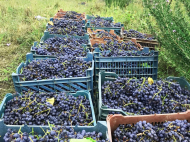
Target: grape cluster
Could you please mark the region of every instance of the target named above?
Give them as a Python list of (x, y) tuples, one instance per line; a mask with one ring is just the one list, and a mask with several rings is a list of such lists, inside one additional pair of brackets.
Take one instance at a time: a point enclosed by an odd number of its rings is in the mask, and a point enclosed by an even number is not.
[[(25, 95), (17, 96), (14, 97), (14, 98), (7, 102), (4, 113), (3, 120), (4, 118), (4, 123), (10, 125), (21, 125), (25, 124), (32, 125), (48, 125), (48, 123), (58, 125), (69, 126), (74, 125), (78, 125), (85, 126), (89, 125), (93, 126), (93, 120), (91, 110), (90, 102), (85, 96), (81, 96), (75, 97), (72, 95), (64, 93), (66, 92), (54, 93), (55, 92), (50, 93), (40, 92), (41, 93), (31, 92), (26, 92)], [(53, 100), (53, 104), (50, 103), (49, 100)]]
[(85, 77), (86, 75), (86, 70), (92, 67), (92, 62), (90, 61), (86, 61), (82, 58), (78, 58), (74, 57), (71, 55), (64, 55), (66, 56), (61, 56), (56, 58), (56, 59), (35, 60), (32, 60), (27, 66), (23, 67), (23, 71), (20, 74), (21, 80), (26, 81), (37, 79), (38, 80), (46, 79), (61, 78), (67, 78), (71, 76), (74, 77)]
[[(78, 20), (78, 21), (83, 20), (82, 18), (82, 14), (80, 13), (78, 13), (74, 11), (68, 11), (65, 13), (66, 14), (59, 18), (69, 19)], [(79, 18), (78, 19), (78, 17), (79, 17)]]
[(140, 121), (138, 122), (134, 125), (128, 124), (124, 125), (122, 124), (114, 131), (112, 141), (113, 139), (113, 142), (123, 141), (134, 142), (138, 142), (142, 141), (147, 142), (189, 142), (190, 136), (189, 129), (190, 131), (190, 123), (187, 122), (187, 120), (177, 120), (173, 121), (169, 121), (162, 124), (157, 124), (153, 125), (150, 123), (145, 122), (147, 121)]
[(100, 16), (97, 16), (93, 17), (93, 18), (89, 20), (91, 28), (92, 27), (121, 27), (121, 24), (119, 23), (113, 23), (113, 21), (111, 20), (107, 20), (103, 18), (100, 17)]
[(10, 129), (9, 129), (3, 138), (5, 141), (6, 142), (13, 142), (11, 141), (18, 142), (69, 142), (71, 138), (72, 139), (77, 139), (90, 138), (94, 140), (96, 140), (96, 142), (109, 142), (108, 139), (103, 139), (102, 133), (100, 132), (98, 133), (94, 131), (92, 132), (87, 132), (84, 130), (77, 132), (74, 131), (74, 129), (68, 126), (56, 126), (58, 127), (53, 126), (55, 127), (50, 127), (50, 129), (46, 131), (46, 132), (43, 136), (39, 135), (34, 135), (36, 134), (31, 135), (25, 132), (17, 131)]
[(75, 21), (68, 19), (70, 20), (64, 19), (56, 19), (54, 20), (53, 21), (53, 25), (49, 24), (48, 26), (48, 30), (50, 34), (57, 34), (66, 35), (81, 36), (85, 36), (83, 35), (87, 32), (82, 28), (84, 26), (84, 22), (82, 21)]
[(53, 55), (57, 56), (70, 55), (78, 57), (85, 57), (87, 53), (86, 49), (85, 48), (82, 44), (88, 44), (88, 40), (84, 39), (71, 37), (70, 36), (68, 37), (58, 37), (50, 38), (46, 40), (45, 40), (43, 45), (40, 45), (40, 44), (34, 47), (33, 46), (33, 50), (35, 50), (37, 54), (42, 55)]
[(141, 52), (143, 53), (138, 53), (137, 54), (138, 48), (132, 41), (126, 42), (115, 40), (109, 39), (104, 45), (103, 43), (101, 44), (95, 43), (93, 46), (93, 48), (99, 47), (100, 51), (103, 51), (101, 52), (100, 52), (100, 56), (105, 57), (110, 57), (127, 56), (152, 56), (155, 54), (152, 52), (147, 52), (149, 53)]
[(124, 30), (123, 33), (128, 37), (138, 38), (142, 39), (151, 40), (155, 40), (155, 38), (153, 37), (147, 37), (147, 35), (145, 34), (143, 34), (139, 32), (132, 29), (128, 30), (130, 31)]
[[(136, 114), (141, 115), (155, 114), (155, 113), (159, 114), (166, 113), (174, 113), (188, 111), (186, 110), (190, 108), (190, 91), (180, 87), (181, 86), (177, 83), (172, 82), (164, 80), (160, 80), (156, 81), (152, 84), (150, 84), (147, 78), (142, 78), (138, 80), (137, 80), (133, 78), (129, 79), (130, 78), (120, 78), (120, 77), (114, 81), (105, 81), (103, 85), (102, 86), (102, 103), (109, 108), (118, 109), (120, 109), (127, 113), (127, 114), (132, 115)], [(115, 113), (113, 112), (109, 112), (113, 114)]]

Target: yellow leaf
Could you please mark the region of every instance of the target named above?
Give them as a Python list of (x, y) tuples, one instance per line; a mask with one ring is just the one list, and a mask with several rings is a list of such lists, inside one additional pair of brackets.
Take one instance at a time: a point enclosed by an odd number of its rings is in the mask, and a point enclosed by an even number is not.
[(46, 102), (48, 102), (53, 105), (55, 101), (55, 99), (53, 98), (49, 98), (51, 99), (47, 99)]
[(148, 80), (148, 82), (151, 86), (154, 82), (153, 79), (149, 77)]
[(49, 21), (48, 24), (53, 25), (54, 25), (52, 21)]

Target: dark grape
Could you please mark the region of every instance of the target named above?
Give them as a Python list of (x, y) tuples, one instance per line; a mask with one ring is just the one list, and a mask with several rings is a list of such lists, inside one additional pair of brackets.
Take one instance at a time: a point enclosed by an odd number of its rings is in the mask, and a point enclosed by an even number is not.
[(21, 75), (20, 74), (22, 80), (27, 81), (36, 79), (39, 80), (45, 79), (62, 78), (67, 78), (71, 76), (74, 77), (85, 77), (86, 75), (86, 70), (92, 67), (92, 62), (90, 61), (88, 62), (86, 61), (82, 58), (78, 58), (74, 57), (71, 55), (64, 55), (66, 56), (61, 56), (53, 60), (52, 59), (38, 60), (32, 60), (28, 65), (24, 67), (22, 72)]
[(116, 39), (117, 39), (117, 36), (105, 31), (101, 31), (94, 33), (94, 32), (92, 33), (96, 35), (96, 37), (101, 38), (105, 37), (103, 38), (110, 37)]
[[(84, 19), (82, 19), (82, 14), (80, 13), (78, 13), (74, 11), (68, 11), (62, 16), (58, 18), (70, 19), (77, 20), (79, 21)], [(78, 18), (79, 17), (81, 18)]]
[(132, 29), (128, 30), (130, 31), (124, 30), (123, 33), (127, 36), (125, 37), (130, 37), (143, 39), (150, 40), (155, 40), (155, 38), (153, 37), (147, 37), (147, 35), (145, 34), (143, 34), (139, 32)]
[(88, 40), (82, 39), (80, 38), (70, 37), (71, 36), (62, 38), (60, 37), (50, 38), (46, 40), (45, 40), (43, 45), (40, 45), (40, 44), (35, 47), (33, 47), (33, 50), (35, 50), (37, 54), (42, 55), (52, 55), (59, 56), (68, 55), (72, 55), (78, 57), (85, 57), (87, 53), (87, 52), (83, 44), (88, 44)]
[(91, 22), (90, 23), (90, 26), (93, 27), (121, 27), (121, 24), (119, 23), (113, 23), (113, 21), (112, 20), (108, 20), (100, 17), (101, 16), (95, 16), (87, 21)]
[(149, 52), (147, 53), (143, 52), (139, 53), (136, 51), (138, 51), (138, 47), (131, 41), (127, 42), (122, 42), (124, 41), (121, 42), (117, 40), (108, 39), (106, 43), (107, 44), (101, 44), (95, 43), (93, 46), (93, 48), (99, 47), (99, 48), (101, 52), (100, 51), (100, 56), (105, 57), (112, 57), (129, 56), (153, 56), (154, 54), (153, 52)]
[(64, 19), (57, 19), (53, 20), (53, 25), (48, 24), (50, 25), (48, 25), (48, 30), (50, 34), (55, 34), (66, 35), (81, 36), (85, 36), (83, 35), (87, 32), (82, 28), (84, 26), (84, 22), (82, 21), (75, 21), (68, 19), (70, 20)]
[[(72, 126), (78, 125), (85, 126), (89, 125), (93, 126), (93, 121), (91, 109), (90, 102), (85, 96), (81, 96), (75, 97), (73, 95), (67, 94), (63, 92), (57, 93), (53, 92), (51, 93), (39, 92), (41, 93), (31, 92), (26, 92), (24, 95), (16, 97), (7, 102), (4, 113), (3, 120), (4, 118), (4, 123), (8, 125), (21, 125), (25, 124), (30, 125), (48, 125), (48, 123), (58, 125), (69, 126), (74, 125)], [(53, 99), (51, 98), (55, 99), (53, 104), (49, 103), (48, 99)]]
[[(138, 80), (134, 79), (124, 78), (120, 78), (120, 77), (114, 81), (105, 81), (103, 85), (102, 86), (102, 103), (109, 108), (118, 109), (120, 109), (130, 115), (138, 114), (139, 115), (157, 114), (170, 113), (174, 113), (187, 111), (188, 108), (189, 110), (190, 104), (190, 91), (180, 87), (181, 86), (177, 83), (171, 82), (164, 80), (159, 80), (155, 81), (152, 85), (149, 84), (147, 78), (142, 78)], [(113, 112), (109, 112), (113, 114), (115, 113)]]
[[(4, 142), (13, 142), (11, 141), (18, 142), (69, 142), (71, 138), (72, 139), (77, 139), (90, 138), (94, 140), (96, 140), (96, 142), (109, 142), (109, 140), (108, 139), (104, 139), (101, 132), (97, 132), (93, 131), (91, 132), (87, 132), (84, 130), (78, 132), (74, 131), (74, 129), (70, 127), (66, 126), (56, 126), (54, 127), (50, 127), (52, 128), (46, 131), (47, 132), (43, 135), (44, 136), (35, 134), (33, 135), (29, 135), (28, 133), (19, 131), (17, 132), (13, 131), (12, 129), (8, 129), (8, 130), (4, 137), (2, 138), (6, 141)], [(13, 137), (16, 135), (17, 135), (17, 137)]]

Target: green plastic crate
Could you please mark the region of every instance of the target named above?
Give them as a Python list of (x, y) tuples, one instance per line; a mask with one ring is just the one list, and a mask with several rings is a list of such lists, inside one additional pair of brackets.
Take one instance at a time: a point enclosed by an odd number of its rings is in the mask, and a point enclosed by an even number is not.
[[(82, 25), (82, 29), (85, 29), (85, 20), (82, 20), (82, 21), (84, 25), (83, 27)], [(56, 19), (50, 18), (50, 21), (53, 22), (55, 20), (60, 20), (58, 19)], [(46, 25), (46, 30), (49, 28), (48, 23)], [(74, 20), (76, 22), (79, 22), (75, 20)], [(65, 19), (63, 18), (64, 19), (60, 19), (61, 20)], [(68, 20), (68, 19), (67, 18), (67, 20)], [(70, 20), (71, 20), (71, 19), (70, 18)], [(73, 20), (72, 20), (72, 21), (73, 21)]]
[[(31, 51), (29, 51), (33, 54), (33, 58), (36, 59), (50, 58), (55, 58), (58, 56), (52, 55), (40, 55), (36, 53), (36, 50), (32, 49), (37, 46), (38, 42), (34, 42), (33, 46), (31, 47)], [(82, 44), (82, 46), (84, 49), (86, 53), (90, 52), (90, 46), (85, 44)], [(41, 47), (44, 43), (40, 43)]]
[[(66, 37), (69, 35), (63, 35), (55, 34), (51, 34), (47, 31), (45, 31), (43, 36), (42, 37), (40, 41), (41, 44), (45, 42), (44, 41), (50, 38), (59, 37)], [(91, 44), (89, 38), (89, 34), (85, 34), (84, 36), (72, 36), (72, 37), (85, 39), (88, 40), (88, 44), (86, 44), (90, 46)]]
[[(93, 56), (89, 51), (86, 58), (82, 58), (86, 61), (92, 61), (92, 65), (91, 68), (87, 69), (86, 72), (86, 76), (84, 77), (71, 77), (67, 78), (51, 79), (37, 80), (25, 81), (21, 81), (20, 79), (20, 75), (21, 69), (29, 64), (29, 61), (36, 60), (42, 60), (40, 59), (34, 59), (32, 53), (28, 53), (26, 56), (26, 62), (24, 63), (22, 62), (17, 68), (16, 73), (12, 73), (13, 82), (15, 87), (16, 92), (20, 93), (29, 89), (32, 91), (36, 91), (53, 92), (68, 92), (73, 93), (77, 91), (84, 90), (89, 90), (92, 96), (92, 101), (93, 99), (93, 78), (94, 72), (93, 74), (94, 69), (94, 65)], [(54, 60), (53, 57), (52, 60)]]
[[(109, 32), (110, 30), (114, 30), (114, 32), (118, 35), (120, 35), (121, 31), (121, 28), (124, 27), (124, 26), (125, 25), (120, 23), (121, 27), (92, 27), (90, 24), (90, 20), (94, 18), (94, 16), (91, 16), (87, 15), (86, 17), (87, 21), (85, 25), (85, 29), (87, 30), (87, 28), (91, 28), (91, 30), (101, 29), (106, 31)], [(100, 17), (106, 20), (110, 20), (110, 21), (114, 22), (113, 17)]]
[[(118, 78), (118, 75), (112, 72), (105, 72), (103, 71), (99, 73), (99, 78), (98, 85), (99, 95), (98, 102), (99, 120), (105, 121), (107, 116), (109, 113), (110, 112), (118, 112), (123, 115), (126, 116), (128, 115), (122, 110), (118, 109), (111, 109), (107, 107), (102, 104), (102, 99), (101, 88), (105, 81), (113, 81)], [(190, 89), (190, 84), (186, 81), (184, 77), (167, 77), (166, 80), (172, 80), (178, 82), (179, 82), (180, 85), (183, 89), (184, 87), (187, 88), (189, 91)]]
[[(114, 21), (113, 17), (100, 17), (106, 20), (109, 20), (113, 22)], [(94, 17), (96, 16), (87, 15), (86, 16), (87, 21), (88, 20), (96, 18)]]
[[(29, 133), (32, 132), (32, 128), (35, 133), (36, 134), (40, 135), (44, 135), (44, 133), (42, 129), (47, 130), (49, 130), (49, 127), (47, 126), (30, 126), (24, 125), (20, 127), (21, 126), (14, 126), (12, 125), (8, 126), (4, 125), (3, 121), (0, 120), (0, 137), (1, 135), (0, 140), (0, 142), (4, 142), (3, 138), (6, 133), (8, 129), (16, 130), (17, 132), (21, 127), (21, 132), (25, 132)], [(73, 126), (71, 127), (75, 130), (74, 131), (78, 132), (84, 130), (87, 132), (92, 132), (94, 131), (98, 133), (99, 132), (101, 132), (104, 139), (108, 138), (107, 132), (108, 130), (107, 131), (107, 126), (106, 121), (98, 121), (96, 125), (97, 126)], [(74, 140), (77, 142), (76, 140), (78, 139)]]
[[(83, 24), (83, 27), (82, 25), (81, 29), (86, 30), (85, 25), (86, 21), (85, 23), (85, 20), (82, 20)], [(46, 30), (44, 30), (48, 32), (48, 31), (49, 26), (47, 22), (46, 26)], [(53, 21), (55, 19), (51, 18), (50, 17), (50, 21)], [(74, 21), (77, 22), (79, 21)], [(53, 35), (55, 34), (50, 34)], [(58, 20), (57, 18), (56, 20)], [(62, 20), (61, 18), (60, 20)], [(66, 36), (65, 34), (64, 36)]]
[[(158, 51), (151, 50), (150, 52), (155, 54), (152, 56), (137, 56), (109, 57), (102, 57), (100, 56), (101, 52), (99, 48), (98, 47), (94, 49), (93, 55), (94, 53), (94, 60), (95, 66), (94, 73), (95, 87), (96, 89), (98, 85), (99, 73), (99, 72), (105, 70), (103, 71), (110, 72), (114, 72), (118, 75), (121, 76), (130, 77), (128, 78), (134, 77), (138, 78), (145, 77), (150, 77), (154, 79), (155, 80), (157, 79), (158, 61)], [(142, 51), (136, 51), (140, 54), (141, 53), (147, 53), (149, 52), (149, 48), (145, 47)], [(127, 66), (125, 66), (125, 64), (130, 64)], [(136, 64), (136, 66), (132, 66), (135, 64)], [(144, 73), (139, 73), (142, 71)]]
[[(16, 96), (22, 95), (20, 94), (15, 95), (8, 93), (4, 98), (0, 106), (0, 137), (1, 135), (0, 140), (0, 142), (3, 142), (1, 141), (2, 135), (3, 137), (8, 128), (10, 128), (14, 129), (19, 130), (19, 128), (23, 125), (8, 125), (4, 124), (3, 115), (4, 117), (4, 112), (6, 105), (7, 102), (12, 99)], [(78, 91), (75, 93), (68, 93), (76, 97), (80, 95), (82, 96), (86, 96), (87, 99), (89, 99), (91, 108), (92, 116), (94, 123), (93, 123), (95, 128), (96, 126), (96, 120), (95, 116), (94, 109), (92, 101), (90, 92), (86, 90), (82, 91)], [(28, 125), (27, 127), (27, 125), (23, 127), (25, 131), (25, 128), (29, 129), (30, 128), (34, 128), (38, 131), (36, 132), (40, 131), (40, 133), (41, 133), (40, 129), (41, 130), (40, 126), (41, 127), (45, 129), (46, 129), (50, 126), (33, 125)], [(83, 126), (85, 128), (94, 128), (91, 126)], [(80, 127), (78, 128), (82, 128), (82, 126)], [(77, 125), (76, 128), (78, 129)]]

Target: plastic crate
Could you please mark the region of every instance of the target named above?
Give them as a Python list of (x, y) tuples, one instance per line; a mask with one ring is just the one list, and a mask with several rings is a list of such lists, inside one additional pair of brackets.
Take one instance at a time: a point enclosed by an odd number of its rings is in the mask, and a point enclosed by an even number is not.
[(188, 120), (189, 123), (190, 121), (190, 110), (187, 111), (182, 113), (164, 114), (145, 115), (135, 116), (123, 116), (119, 114), (112, 115), (108, 115), (108, 117), (106, 118), (108, 130), (108, 133), (110, 142), (112, 142), (112, 135), (115, 130), (116, 130), (120, 123), (121, 124), (129, 124), (133, 125), (140, 121), (145, 121), (154, 125), (154, 124), (159, 123), (163, 123), (167, 121), (175, 121), (176, 119), (181, 120)]
[[(6, 133), (8, 129), (10, 129), (18, 131), (20, 128), (22, 132), (26, 132), (29, 133), (33, 130), (35, 133), (36, 134), (40, 135), (44, 135), (43, 129), (44, 131), (49, 130), (49, 126), (43, 126), (27, 125), (20, 125), (22, 126), (16, 125), (5, 125), (3, 120), (1, 118), (0, 121), (0, 127), (1, 129), (0, 134), (1, 138), (0, 136), (0, 142), (4, 142), (3, 138)], [(77, 132), (84, 130), (87, 132), (92, 132), (94, 131), (98, 133), (99, 132), (101, 132), (104, 139), (108, 138), (107, 131), (108, 131), (107, 129), (107, 125), (105, 121), (98, 121), (96, 125), (94, 126), (81, 126), (75, 125), (77, 126), (72, 126), (73, 129)]]
[[(40, 40), (41, 45), (43, 42), (44, 44), (44, 41), (50, 38), (61, 37), (66, 37), (69, 35), (63, 35), (55, 34), (51, 34), (47, 31), (45, 31), (44, 34)], [(83, 36), (70, 36), (72, 37), (84, 39), (88, 40), (88, 44), (86, 44), (90, 46), (91, 44), (90, 43), (89, 36), (90, 35), (86, 34)]]
[[(90, 23), (90, 20), (94, 18), (94, 16), (91, 16), (87, 15), (86, 18), (86, 22), (85, 27), (86, 29), (89, 28), (93, 30), (101, 29), (106, 31), (109, 32), (111, 31), (109, 30), (114, 30), (114, 32), (118, 35), (120, 35), (121, 30), (122, 26), (123, 28), (124, 26), (125, 25), (120, 23), (121, 27), (92, 27)], [(113, 17), (100, 17), (106, 20), (110, 20), (110, 21), (114, 22)]]
[[(114, 39), (111, 37), (96, 37), (96, 34), (94, 34), (102, 31), (107, 32), (107, 31), (99, 29), (93, 30), (92, 30), (89, 28), (87, 28), (87, 33), (88, 33), (90, 37), (90, 41), (91, 45), (92, 46), (96, 43), (101, 44), (105, 44), (106, 42), (105, 38), (106, 39)], [(120, 41), (122, 39), (116, 34), (115, 34), (114, 30), (110, 30), (109, 33), (116, 37), (115, 41), (116, 40)], [(90, 51), (92, 52), (95, 50), (93, 49), (95, 48), (91, 47)]]
[[(86, 21), (84, 20), (82, 20), (83, 26), (80, 28), (85, 29), (85, 25)], [(60, 19), (49, 18), (51, 19), (49, 20), (53, 22), (55, 20), (62, 20)], [(49, 26), (47, 22), (46, 26), (46, 30), (48, 30)], [(77, 22), (79, 21), (75, 21), (73, 22)], [(73, 21), (72, 19), (69, 20)], [(68, 20), (70, 19), (66, 19)], [(64, 18), (63, 17), (63, 19), (64, 19)]]
[[(102, 57), (100, 56), (101, 50), (100, 52), (99, 48), (95, 48), (95, 51), (93, 52), (94, 56), (95, 68), (95, 80), (96, 84), (98, 83), (99, 73), (100, 71), (104, 70), (107, 72), (114, 72), (118, 75), (121, 76), (141, 78), (142, 77), (150, 77), (154, 79), (155, 80), (157, 79), (158, 61), (158, 51), (150, 51), (151, 52), (155, 53), (154, 54), (153, 56), (135, 56), (117, 57)], [(141, 51), (136, 51), (139, 53), (145, 52), (145, 53), (149, 52), (149, 50), (149, 48), (145, 48)], [(137, 73), (141, 71), (146, 72), (142, 74)], [(133, 67), (133, 64), (137, 64), (137, 67)], [(128, 67), (127, 65), (128, 63)]]
[[(111, 40), (109, 39), (114, 40), (113, 38), (101, 37), (103, 38), (90, 38), (91, 47), (90, 50), (92, 53), (94, 50), (94, 49), (93, 45), (97, 43), (98, 44), (106, 44), (107, 39)], [(138, 43), (137, 44), (136, 39), (131, 39), (131, 40), (136, 46), (137, 48), (138, 46), (138, 50), (143, 50), (142, 46)], [(124, 42), (130, 42), (128, 41), (118, 40), (119, 43)], [(97, 50), (94, 52), (98, 51), (99, 53), (99, 49), (95, 49)]]
[(88, 53), (86, 58), (82, 58), (86, 61), (92, 61), (92, 67), (86, 70), (86, 77), (75, 77), (56, 79), (51, 79), (39, 80), (25, 81), (21, 81), (20, 78), (20, 72), (22, 68), (29, 64), (29, 61), (36, 60), (41, 60), (39, 59), (34, 59), (32, 53), (28, 53), (26, 56), (26, 62), (24, 63), (22, 62), (17, 68), (16, 73), (12, 73), (12, 76), (14, 85), (16, 92), (21, 93), (22, 91), (26, 91), (29, 89), (33, 91), (55, 92), (64, 92), (62, 91), (74, 92), (82, 90), (89, 90), (92, 96), (92, 101), (93, 99), (93, 76), (94, 64), (93, 57), (91, 53)]
[[(55, 15), (53, 18), (54, 19), (62, 19), (64, 15), (65, 16), (67, 14), (65, 13), (69, 11), (63, 11), (61, 8)], [(75, 16), (78, 18), (76, 19), (71, 19), (74, 20), (79, 20), (80, 19), (85, 20), (85, 13), (78, 13), (82, 15)]]
[[(90, 92), (85, 90), (81, 90), (83, 91), (78, 91), (75, 93), (67, 93), (68, 96), (69, 94), (75, 96), (73, 97), (84, 96), (89, 100), (91, 109), (92, 117), (94, 122), (93, 125), (96, 126), (96, 120), (95, 116), (94, 109), (92, 101)], [(17, 95), (12, 94), (8, 93), (10, 94), (6, 94), (0, 106), (0, 121), (1, 121), (3, 120), (4, 112), (7, 102), (11, 100), (16, 96), (20, 96), (22, 94), (15, 94)], [(15, 126), (19, 126), (17, 125), (12, 125)]]
[[(103, 32), (107, 32), (107, 31), (99, 29), (93, 30), (92, 30), (89, 28), (87, 28), (87, 33), (89, 34), (90, 38), (96, 39), (100, 39), (100, 37), (98, 37), (97, 38), (96, 33), (103, 31)], [(115, 36), (117, 40), (121, 40), (121, 38), (116, 34), (115, 34), (114, 30), (110, 30), (109, 33), (114, 36)], [(114, 39), (111, 37), (106, 37), (106, 38), (110, 39)]]
[[(138, 43), (143, 47), (149, 47), (151, 51), (152, 50), (155, 50), (156, 45), (158, 48), (159, 46), (159, 44), (157, 40), (149, 40), (137, 38), (135, 38), (137, 43)], [(121, 37), (124, 41), (128, 41), (132, 39), (134, 37), (127, 37), (126, 34), (123, 33), (124, 28), (121, 29), (121, 34), (120, 32)], [(147, 37), (152, 37), (152, 35), (151, 34), (147, 34), (146, 33)]]
[[(106, 20), (109, 20), (113, 22), (114, 21), (113, 17), (100, 17)], [(95, 16), (87, 15), (86, 16), (86, 20), (89, 20), (95, 18)]]
[[(99, 120), (106, 120), (107, 115), (112, 111), (113, 112), (120, 112), (120, 114), (127, 116), (127, 115), (123, 110), (117, 109), (111, 109), (107, 107), (102, 104), (102, 97), (101, 88), (105, 81), (114, 81), (117, 77), (118, 79), (118, 75), (114, 74), (116, 73), (110, 72), (103, 72), (105, 71), (99, 73), (99, 75), (98, 87), (99, 93), (98, 104), (99, 102), (98, 106), (99, 116)], [(184, 87), (187, 88), (189, 91), (190, 89), (190, 84), (182, 77), (169, 77), (167, 78), (166, 79), (166, 80), (170, 80), (170, 79), (174, 81), (179, 82), (180, 85), (183, 89)]]
[[(31, 48), (31, 53), (33, 54), (33, 58), (37, 59), (48, 58), (55, 58), (58, 56), (52, 55), (40, 55), (36, 53), (36, 50), (32, 49), (37, 46), (38, 42), (34, 42), (33, 46)], [(91, 47), (90, 49), (89, 45), (83, 44), (82, 44), (82, 46), (84, 49), (86, 53), (90, 52)], [(42, 46), (44, 43), (38, 43)]]

